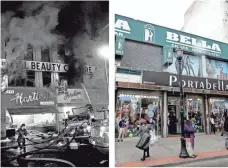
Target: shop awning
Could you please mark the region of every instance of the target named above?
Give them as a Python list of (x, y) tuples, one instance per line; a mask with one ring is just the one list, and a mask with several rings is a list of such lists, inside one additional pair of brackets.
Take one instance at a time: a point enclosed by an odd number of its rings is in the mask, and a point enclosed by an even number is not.
[(59, 113), (57, 109), (54, 107), (25, 107), (21, 108), (7, 108), (8, 111), (10, 115), (21, 115), (36, 114), (51, 113)]

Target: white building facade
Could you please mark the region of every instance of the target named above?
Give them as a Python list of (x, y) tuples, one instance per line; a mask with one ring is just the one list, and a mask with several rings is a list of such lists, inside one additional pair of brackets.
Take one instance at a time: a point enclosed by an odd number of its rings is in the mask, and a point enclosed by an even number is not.
[(185, 14), (184, 19), (184, 26), (183, 31), (186, 32), (191, 33), (205, 37), (223, 42), (228, 43), (228, 1), (226, 0), (195, 0), (192, 4), (188, 9)]

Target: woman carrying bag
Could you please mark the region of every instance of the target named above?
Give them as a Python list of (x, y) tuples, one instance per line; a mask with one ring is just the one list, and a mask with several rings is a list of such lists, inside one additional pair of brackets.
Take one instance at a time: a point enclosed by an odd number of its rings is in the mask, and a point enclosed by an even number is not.
[(140, 138), (136, 146), (138, 148), (142, 150), (143, 150), (143, 158), (142, 156), (141, 160), (144, 161), (146, 157), (150, 157), (149, 152), (149, 148), (151, 136), (150, 133), (150, 129), (145, 123), (141, 123), (141, 125), (139, 131), (135, 134), (137, 135), (135, 136), (140, 135)]
[(195, 131), (190, 120), (185, 120), (184, 129), (186, 144), (187, 150), (189, 157), (194, 158), (197, 156), (194, 153), (194, 145)]

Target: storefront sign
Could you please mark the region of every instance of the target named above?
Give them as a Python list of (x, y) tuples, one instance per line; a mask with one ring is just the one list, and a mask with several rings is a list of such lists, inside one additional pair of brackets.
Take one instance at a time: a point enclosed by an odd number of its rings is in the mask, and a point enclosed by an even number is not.
[[(35, 71), (43, 71), (60, 72), (67, 72), (69, 67), (69, 65), (67, 64), (56, 63), (46, 62), (30, 61), (23, 61), (25, 63), (22, 66), (28, 70)], [(1, 69), (3, 69), (7, 68), (7, 63), (6, 59), (1, 59)], [(16, 61), (15, 63), (17, 67), (21, 65), (17, 65)]]
[(156, 45), (175, 48), (180, 47), (189, 52), (193, 52), (195, 54), (205, 55), (227, 59), (228, 59), (228, 44), (216, 41), (191, 34), (156, 25), (137, 20), (119, 15), (115, 15), (115, 35), (122, 38), (143, 42), (152, 43)]
[(125, 39), (118, 36), (116, 37), (115, 48), (115, 54), (118, 55), (122, 55), (120, 56), (124, 55), (124, 47)]
[(168, 66), (172, 64), (173, 62), (173, 56), (174, 52), (173, 54), (173, 48), (169, 47), (163, 47), (163, 65), (168, 65)]
[(13, 90), (12, 94), (8, 94), (9, 98), (9, 102), (10, 106), (32, 106), (49, 105), (54, 105), (55, 103), (55, 98), (53, 93), (52, 92), (45, 89), (39, 88), (13, 88), (15, 89), (9, 88), (9, 90)]
[(60, 103), (76, 103), (84, 101), (86, 101), (86, 98), (85, 93), (83, 89), (68, 89), (67, 92), (63, 93), (64, 94), (59, 94), (57, 97), (57, 102)]
[[(185, 76), (183, 74), (182, 79), (182, 84), (184, 88), (191, 88), (198, 89), (213, 90), (224, 91), (228, 90), (228, 81), (219, 80), (213, 79), (201, 78), (197, 77)], [(145, 71), (143, 74), (143, 83), (150, 84), (160, 85), (165, 86), (175, 87), (179, 87), (179, 80), (177, 75), (176, 74), (172, 74), (165, 72), (153, 72)]]
[(88, 74), (94, 74), (96, 70), (96, 67), (94, 66), (85, 66), (85, 73)]
[(45, 71), (60, 72), (67, 72), (68, 70), (68, 64), (52, 63), (48, 62), (44, 62), (30, 61), (26, 61), (26, 68), (27, 70), (40, 71)]

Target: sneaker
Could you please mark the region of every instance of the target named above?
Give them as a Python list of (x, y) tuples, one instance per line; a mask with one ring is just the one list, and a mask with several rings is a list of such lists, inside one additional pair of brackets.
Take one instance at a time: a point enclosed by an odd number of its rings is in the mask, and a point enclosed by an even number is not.
[(141, 161), (145, 161), (145, 158), (141, 158)]
[(118, 139), (117, 142), (120, 142)]
[(123, 139), (120, 141), (123, 142)]

